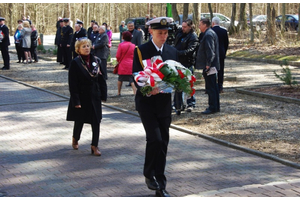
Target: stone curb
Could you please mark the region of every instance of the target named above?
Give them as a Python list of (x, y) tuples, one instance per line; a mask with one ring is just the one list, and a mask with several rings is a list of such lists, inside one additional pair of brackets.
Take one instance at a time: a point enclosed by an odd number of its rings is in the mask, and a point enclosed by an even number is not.
[[(234, 57), (228, 56), (225, 58), (230, 59), (240, 60), (251, 61), (260, 62), (272, 64), (285, 65), (285, 63), (286, 62), (277, 60), (265, 59), (260, 59), (240, 57)], [(300, 62), (294, 61), (287, 61), (287, 64), (292, 66), (296, 66), (298, 67), (300, 66)]]
[(239, 93), (255, 96), (264, 98), (268, 98), (274, 100), (281, 101), (289, 103), (293, 103), (298, 104), (300, 105), (300, 100), (295, 98), (288, 97), (284, 97), (276, 95), (269, 94), (258, 92), (256, 92), (244, 89), (236, 89), (236, 92)]

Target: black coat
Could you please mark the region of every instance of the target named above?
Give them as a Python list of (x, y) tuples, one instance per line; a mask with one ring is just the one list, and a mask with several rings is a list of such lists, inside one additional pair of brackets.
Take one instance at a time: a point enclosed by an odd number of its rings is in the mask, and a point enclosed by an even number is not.
[[(102, 116), (102, 108), (101, 101), (106, 101), (107, 97), (107, 88), (106, 81), (100, 73), (97, 77), (92, 77), (88, 71), (84, 68), (80, 57), (76, 57), (76, 58), (72, 60), (71, 65), (69, 71), (69, 84), (70, 98), (67, 115), (67, 121), (77, 121), (92, 124), (90, 123), (96, 122), (100, 123)], [(92, 66), (92, 63), (95, 62), (101, 63), (101, 60), (91, 55), (91, 62), (90, 66)], [(81, 108), (75, 108), (76, 105), (81, 105)], [(100, 69), (102, 71), (101, 66)]]
[(81, 28), (80, 31), (76, 32), (74, 32), (72, 39), (71, 46), (71, 50), (74, 51), (75, 49), (75, 43), (78, 39), (82, 37), (86, 37), (86, 30), (83, 28)]
[[(161, 94), (153, 95), (149, 97), (143, 95), (140, 91), (141, 86), (139, 86), (135, 83), (136, 86), (138, 90), (137, 90), (135, 98), (136, 108), (137, 111), (142, 112), (148, 112), (155, 113), (160, 117), (170, 116), (171, 114), (171, 93), (165, 94)], [(144, 60), (152, 58), (152, 57), (157, 55), (157, 51), (152, 41), (151, 41), (139, 46), (142, 56), (143, 61)], [(173, 47), (170, 46), (166, 44), (164, 44), (162, 55), (162, 57), (163, 61), (168, 60), (173, 60), (178, 61), (177, 54), (177, 50)], [(138, 72), (143, 70), (143, 68), (139, 60), (138, 53), (137, 55), (137, 50), (136, 48), (134, 52), (133, 69), (133, 73)]]
[(138, 46), (142, 44), (143, 37), (142, 32), (135, 29), (134, 29), (132, 33), (132, 36), (131, 43), (136, 44), (134, 45)]
[(2, 42), (0, 42), (0, 45), (7, 46), (11, 45), (10, 44), (9, 35), (9, 30), (8, 28), (5, 24), (1, 27), (0, 25), (0, 33), (2, 30), (2, 33), (4, 36), (2, 40)]
[(220, 59), (225, 59), (226, 57), (226, 53), (228, 48), (229, 42), (227, 31), (226, 29), (222, 28), (219, 26), (215, 26), (211, 29), (217, 34), (219, 42), (219, 55)]
[(35, 31), (32, 31), (31, 36), (31, 47), (34, 48), (32, 47), (37, 47), (38, 45), (38, 34), (37, 30), (33, 30)]
[(71, 43), (73, 35), (73, 28), (71, 28), (68, 24), (66, 27), (65, 25), (62, 29), (62, 33), (60, 43), (63, 46), (61, 47), (66, 47), (67, 45), (71, 45)]
[(182, 29), (180, 29), (176, 32), (174, 44), (176, 49), (178, 50), (178, 54), (179, 62), (186, 67), (189, 67), (194, 66), (195, 62), (196, 51), (199, 44), (198, 38), (195, 32), (191, 31), (187, 34), (183, 34)]

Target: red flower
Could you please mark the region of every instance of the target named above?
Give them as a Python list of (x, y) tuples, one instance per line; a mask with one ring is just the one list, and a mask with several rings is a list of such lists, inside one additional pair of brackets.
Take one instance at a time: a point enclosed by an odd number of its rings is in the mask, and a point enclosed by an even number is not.
[(181, 70), (177, 70), (179, 74), (181, 79), (183, 79), (185, 76), (182, 72)]
[(195, 93), (195, 89), (193, 87), (192, 90), (191, 96), (193, 96)]

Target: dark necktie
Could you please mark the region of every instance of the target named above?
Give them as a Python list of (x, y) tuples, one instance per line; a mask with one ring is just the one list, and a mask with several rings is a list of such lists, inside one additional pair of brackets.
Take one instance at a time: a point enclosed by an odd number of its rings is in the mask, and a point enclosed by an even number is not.
[(160, 49), (158, 52), (157, 50), (157, 55), (161, 55), (162, 53)]

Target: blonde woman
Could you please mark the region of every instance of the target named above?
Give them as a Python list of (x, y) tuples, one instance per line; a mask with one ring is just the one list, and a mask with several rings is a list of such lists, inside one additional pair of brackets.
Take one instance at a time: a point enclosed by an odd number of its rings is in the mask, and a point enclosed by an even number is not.
[[(32, 63), (31, 52), (30, 54), (31, 42), (31, 34), (32, 30), (28, 21), (23, 21), (23, 27), (24, 27), (21, 32), (22, 40), (22, 47), (23, 49), (26, 62), (23, 63), (25, 64)], [(27, 61), (30, 60), (30, 62)]]
[(78, 56), (72, 60), (69, 71), (69, 84), (70, 98), (67, 116), (67, 121), (74, 121), (72, 146), (76, 151), (78, 148), (78, 143), (84, 123), (91, 124), (92, 129), (92, 133), (91, 153), (96, 156), (101, 156), (101, 152), (98, 148), (98, 144), (100, 133), (100, 124), (102, 117), (102, 101), (106, 101), (107, 97), (107, 89), (106, 80), (103, 75), (103, 71), (101, 65), (101, 60), (91, 54), (91, 47), (92, 45), (90, 40), (86, 38), (79, 38), (75, 44), (75, 50)]

